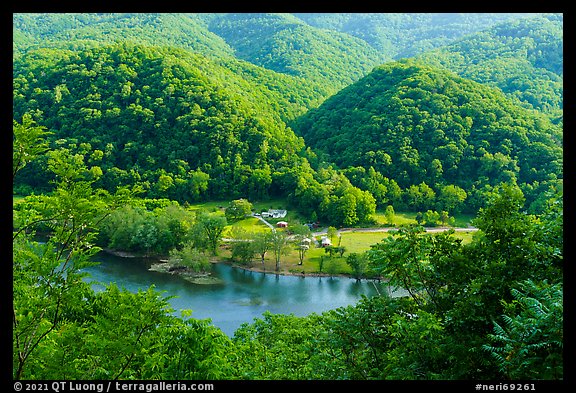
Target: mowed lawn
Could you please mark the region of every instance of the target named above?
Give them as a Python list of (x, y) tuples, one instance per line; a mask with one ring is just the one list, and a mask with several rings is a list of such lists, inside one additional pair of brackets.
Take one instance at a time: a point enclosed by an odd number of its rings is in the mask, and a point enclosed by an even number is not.
[[(360, 253), (370, 250), (371, 246), (380, 242), (391, 234), (387, 232), (365, 231), (357, 230), (340, 232), (341, 238), (337, 237), (332, 239), (333, 246), (342, 245), (346, 250), (341, 258), (337, 253), (330, 257), (324, 248), (313, 246), (308, 250), (301, 266), (297, 249), (294, 245), (289, 246), (287, 252), (280, 257), (280, 273), (287, 274), (328, 274), (335, 275), (352, 273), (351, 267), (346, 264), (346, 257), (351, 253)], [(276, 199), (253, 203), (253, 212), (261, 212), (270, 209), (288, 209), (288, 215), (282, 219), (267, 219), (267, 221), (275, 227), (278, 221), (287, 221), (289, 225), (306, 222), (305, 218), (301, 217), (299, 213), (286, 207), (286, 201), (282, 199)], [(223, 238), (233, 238), (237, 232), (254, 233), (271, 230), (263, 222), (254, 217), (250, 217), (228, 224), (223, 234)], [(392, 223), (387, 222), (383, 211), (377, 211), (374, 217), (375, 221), (374, 228), (392, 228), (408, 224), (416, 224), (416, 212), (396, 212)], [(262, 265), (261, 260), (256, 256), (246, 268), (275, 272), (276, 263), (273, 252), (269, 250)], [(213, 201), (205, 203), (198, 203), (191, 206), (192, 210), (201, 209), (212, 211), (218, 211), (223, 214), (230, 201)], [(473, 215), (460, 215), (455, 218), (454, 227), (465, 227), (469, 225)], [(231, 254), (229, 244), (224, 243), (221, 248), (218, 260), (230, 260)], [(469, 243), (472, 239), (473, 232), (456, 232), (454, 236), (462, 239), (464, 244)], [(320, 236), (315, 236), (318, 241)]]
[[(280, 273), (287, 274), (325, 274), (336, 275), (353, 273), (350, 267), (346, 262), (347, 256), (351, 253), (360, 253), (370, 250), (371, 246), (380, 242), (387, 237), (392, 235), (388, 232), (360, 231), (356, 232), (343, 232), (340, 234), (341, 238), (335, 237), (332, 242), (336, 246), (339, 244), (346, 249), (342, 257), (335, 253), (331, 258), (324, 248), (313, 246), (308, 250), (301, 266), (299, 259), (298, 252), (295, 246), (290, 247), (287, 254), (281, 256), (280, 261)], [(266, 256), (263, 267), (258, 257), (254, 258), (251, 264), (245, 267), (271, 272), (275, 272), (275, 262), (273, 253), (271, 250)], [(470, 231), (468, 232), (457, 232), (452, 235), (463, 240), (463, 244), (471, 242), (474, 232)], [(230, 250), (226, 247), (221, 250), (220, 257), (230, 259)]]

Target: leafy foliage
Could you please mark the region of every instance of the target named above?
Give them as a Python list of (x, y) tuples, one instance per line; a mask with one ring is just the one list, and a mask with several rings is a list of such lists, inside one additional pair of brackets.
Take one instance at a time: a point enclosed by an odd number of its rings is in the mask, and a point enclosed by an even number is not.
[(465, 36), (481, 31), (494, 25), (500, 23), (538, 16), (540, 14), (526, 13), (435, 13), (298, 13), (294, 15), (313, 26), (343, 32), (361, 39), (384, 54), (389, 59), (397, 59), (415, 56), (423, 52), (446, 45)]
[[(423, 209), (435, 207), (437, 194), (442, 193), (441, 203), (454, 208), (475, 211), (480, 207), (484, 187), (490, 188), (502, 182), (516, 181), (528, 191), (532, 184), (555, 184), (562, 176), (562, 134), (559, 128), (542, 115), (527, 111), (509, 100), (499, 91), (412, 60), (405, 60), (376, 67), (372, 73), (326, 100), (319, 108), (311, 110), (293, 124), (293, 128), (305, 138), (307, 144), (321, 151), (340, 167), (363, 167), (381, 174), (381, 179), (393, 179), (400, 188), (407, 189), (404, 203), (414, 208)], [(358, 179), (359, 184), (383, 196), (382, 203), (386, 203), (386, 183), (380, 182), (384, 187)], [(446, 189), (448, 185), (457, 186), (452, 190)], [(538, 195), (530, 195), (532, 202)]]
[[(297, 155), (304, 145), (286, 126), (262, 92), (265, 88), (255, 86), (207, 58), (180, 50), (155, 48), (125, 44), (117, 44), (74, 53), (57, 50), (28, 54), (15, 64), (15, 90), (14, 111), (17, 119), (30, 111), (34, 121), (55, 132), (50, 144), (63, 144), (74, 150), (95, 152), (93, 159), (104, 171), (99, 184), (112, 191), (117, 185), (142, 184), (148, 197), (168, 197), (172, 199), (194, 201), (207, 196), (226, 196), (244, 194), (260, 199), (278, 186), (276, 172), (300, 164), (301, 160)], [(42, 174), (29, 172), (22, 177), (33, 178)]]
[[(498, 91), (412, 59), (386, 64), (329, 98), (321, 107), (297, 118), (333, 92), (357, 79), (382, 57), (416, 53), (514, 15), (404, 14), (301, 14), (297, 16), (261, 14), (14, 14), (14, 52), (13, 189), (30, 194), (13, 207), (13, 378), (18, 379), (195, 379), (563, 379), (563, 247), (562, 128), (545, 116), (521, 107)], [(422, 210), (421, 221), (446, 223), (451, 212), (479, 211), (472, 223), (480, 229), (466, 245), (450, 233), (428, 234), (420, 227), (401, 227), (366, 253), (346, 257), (358, 280), (369, 274), (382, 295), (362, 298), (357, 304), (303, 317), (268, 313), (240, 327), (231, 339), (207, 320), (193, 319), (188, 311), (177, 317), (164, 296), (151, 287), (133, 294), (112, 284), (95, 293), (82, 272), (102, 246), (165, 255), (200, 270), (208, 265), (202, 249), (216, 255), (227, 221), (221, 212), (191, 212), (184, 202), (216, 197), (261, 199), (282, 194), (306, 217), (334, 227), (369, 223), (376, 207), (386, 207), (388, 222), (400, 206)], [(556, 116), (558, 77), (563, 73), (558, 26), (561, 14), (500, 25), (453, 45), (465, 57), (486, 59), (483, 65), (457, 70), (472, 78), (485, 78), (533, 106)], [(293, 225), (295, 244), (282, 230), (233, 235), (241, 240), (232, 255), (244, 264), (273, 252), (277, 270), (289, 246), (302, 248), (307, 229)], [(505, 71), (503, 57), (529, 78), (551, 77), (541, 91), (518, 76), (487, 74), (486, 66)], [(444, 66), (459, 66), (458, 61), (440, 51), (433, 53)], [(242, 216), (246, 203), (230, 205), (230, 219)], [(478, 47), (478, 40), (488, 38), (488, 52)], [(312, 151), (291, 129), (292, 125), (316, 151)], [(334, 34), (311, 25), (329, 27), (342, 33)], [(345, 254), (344, 246), (325, 250)], [(347, 63), (341, 53), (350, 53), (353, 60)], [(37, 242), (36, 235), (47, 235), (46, 242)], [(237, 61), (233, 52), (253, 63)], [(513, 48), (507, 56), (500, 49)]]
[(555, 117), (562, 117), (563, 107), (563, 14), (552, 14), (504, 23), (462, 39), (444, 47), (417, 56), (430, 65), (441, 66), (462, 76), (482, 83), (498, 87), (509, 96), (519, 100), (526, 108), (533, 108)]
[(552, 379), (561, 378), (563, 373), (562, 350), (564, 346), (563, 333), (563, 298), (561, 284), (550, 285), (545, 282), (538, 286), (532, 279), (518, 284), (522, 291), (512, 288), (513, 301), (506, 306), (510, 311), (517, 310), (518, 314), (513, 316), (506, 314), (502, 316), (503, 326), (494, 321), (494, 333), (487, 335), (491, 343), (483, 346), (496, 360), (501, 372), (509, 379), (531, 379), (535, 378)]
[(332, 93), (363, 76), (374, 66), (382, 62), (383, 57), (365, 42), (347, 34), (315, 28), (288, 14), (261, 14), (242, 13), (238, 14), (222, 14), (210, 20), (209, 29), (224, 39), (235, 51), (236, 56), (252, 63), (278, 72), (296, 76), (327, 86), (327, 90)]

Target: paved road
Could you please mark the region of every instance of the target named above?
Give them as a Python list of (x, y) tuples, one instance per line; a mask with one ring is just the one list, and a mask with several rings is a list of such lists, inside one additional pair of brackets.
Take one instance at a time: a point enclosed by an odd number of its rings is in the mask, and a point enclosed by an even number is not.
[[(391, 230), (396, 230), (399, 228), (389, 227), (382, 228), (343, 228), (338, 230), (339, 233), (356, 232), (387, 232)], [(463, 228), (441, 227), (425, 228), (426, 232), (434, 233), (446, 231), (453, 228), (455, 232), (469, 232), (476, 231), (479, 229), (471, 226), (469, 227)], [(317, 232), (313, 232), (313, 236), (317, 236), (322, 235), (327, 233), (327, 227), (322, 230)]]
[[(387, 232), (391, 230), (396, 230), (399, 228), (389, 227), (383, 227), (379, 228), (343, 228), (338, 230), (339, 233), (356, 232)], [(453, 228), (455, 232), (466, 232), (477, 231), (478, 228), (470, 226), (465, 228), (459, 227), (460, 228), (445, 227), (441, 227), (425, 228), (426, 232), (434, 233), (438, 232), (442, 232)], [(276, 230), (276, 228), (262, 217), (252, 214), (252, 216), (257, 218), (270, 228), (274, 233)], [(320, 231), (312, 232), (312, 236), (319, 236), (327, 233), (327, 228), (325, 228)]]

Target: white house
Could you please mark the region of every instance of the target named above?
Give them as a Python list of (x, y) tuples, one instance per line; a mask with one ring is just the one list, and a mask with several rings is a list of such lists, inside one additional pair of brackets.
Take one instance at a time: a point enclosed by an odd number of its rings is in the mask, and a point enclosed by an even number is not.
[(326, 236), (322, 236), (321, 239), (321, 246), (324, 247), (331, 246), (331, 240)]
[(278, 218), (283, 218), (286, 216), (287, 212), (287, 210), (271, 209), (269, 209), (268, 212), (262, 212), (262, 217), (269, 218), (267, 217)]

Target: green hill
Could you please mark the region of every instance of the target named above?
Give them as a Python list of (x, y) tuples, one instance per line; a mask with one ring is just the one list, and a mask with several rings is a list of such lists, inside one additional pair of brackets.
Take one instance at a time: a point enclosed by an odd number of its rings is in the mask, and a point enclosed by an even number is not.
[(563, 14), (552, 14), (503, 23), (484, 31), (476, 33), (449, 45), (421, 54), (418, 58), (431, 65), (445, 68), (467, 78), (499, 88), (504, 92), (517, 99), (526, 107), (539, 110), (555, 117), (561, 117), (563, 108)]
[[(106, 188), (114, 189), (118, 184), (146, 184), (150, 195), (161, 195), (180, 200), (197, 200), (204, 191), (211, 197), (246, 195), (256, 198), (266, 195), (275, 188), (279, 169), (300, 165), (298, 154), (305, 146), (285, 124), (279, 107), (284, 107), (284, 116), (294, 116), (289, 107), (301, 108), (304, 104), (297, 99), (294, 104), (281, 97), (299, 96), (298, 89), (306, 86), (305, 82), (292, 80), (287, 76), (262, 78), (262, 84), (274, 78), (273, 91), (257, 81), (265, 71), (236, 62), (234, 66), (243, 72), (235, 72), (204, 56), (179, 49), (116, 44), (75, 52), (57, 49), (31, 51), (14, 62), (14, 118), (19, 121), (26, 112), (32, 113), (35, 120), (53, 133), (50, 140), (53, 146), (69, 147), (74, 151), (90, 152), (94, 155), (93, 164), (101, 166), (104, 173), (101, 181)], [(36, 166), (22, 171), (23, 181), (33, 186), (46, 185), (45, 175)], [(243, 79), (240, 74), (254, 72), (251, 78)], [(164, 185), (157, 184), (162, 177)]]
[(244, 13), (240, 14), (226, 14), (213, 18), (208, 25), (210, 30), (225, 40), (234, 50), (237, 57), (268, 69), (287, 74), (297, 76), (326, 85), (332, 93), (362, 77), (376, 65), (384, 61), (385, 57), (361, 39), (340, 32), (313, 27), (289, 14), (257, 14)]
[(110, 44), (120, 41), (132, 41), (140, 44), (177, 47), (215, 57), (234, 57), (234, 51), (222, 39), (208, 30), (202, 14), (163, 13), (74, 13), (70, 14), (56, 13), (19, 13), (13, 15), (14, 49), (19, 52), (40, 47), (55, 47), (71, 49), (81, 49), (103, 44)]
[(177, 47), (201, 54), (215, 60), (226, 61), (232, 58), (244, 60), (258, 66), (284, 74), (305, 78), (308, 84), (315, 83), (314, 90), (322, 90), (324, 98), (363, 76), (384, 59), (379, 52), (362, 40), (347, 34), (313, 27), (288, 14), (192, 14), (188, 13), (56, 14), (14, 14), (13, 19), (14, 52), (16, 57), (30, 49), (51, 47), (76, 50), (118, 42), (131, 42), (141, 45)]
[[(350, 185), (340, 177), (335, 188), (334, 171), (320, 172), (336, 163), (355, 186), (370, 190), (379, 206), (405, 200), (411, 188), (427, 182), (437, 194), (448, 184), (466, 189), (472, 210), (479, 205), (471, 196), (502, 181), (518, 180), (532, 196), (562, 175), (562, 51), (562, 15), (486, 14), (90, 14), (13, 14), (14, 116), (18, 122), (26, 111), (53, 133), (51, 144), (81, 152), (96, 152), (92, 163), (104, 170), (100, 182), (109, 189), (122, 184), (143, 184), (149, 196), (163, 196), (181, 200), (242, 196), (286, 195), (311, 215), (336, 188), (342, 198)], [(22, 171), (17, 186), (49, 189), (41, 160)], [(452, 43), (448, 46), (421, 55), (419, 62), (378, 63)], [(557, 125), (525, 108), (546, 112)], [(329, 215), (328, 203), (324, 203), (324, 217)]]
[(424, 183), (438, 190), (442, 185), (453, 184), (471, 193), (486, 186), (493, 186), (503, 181), (516, 181), (523, 184), (542, 184), (562, 177), (562, 129), (550, 122), (547, 117), (521, 107), (510, 100), (499, 90), (459, 77), (455, 74), (410, 60), (404, 60), (377, 67), (373, 72), (327, 100), (319, 108), (311, 110), (293, 123), (293, 129), (305, 139), (307, 145), (325, 154), (326, 160), (334, 162), (342, 168), (361, 166), (365, 168), (372, 167), (383, 175), (396, 181), (402, 189)]
[(533, 17), (539, 14), (515, 13), (431, 13), (298, 13), (294, 15), (312, 26), (345, 33), (363, 40), (381, 53), (389, 60), (415, 56), (420, 53), (449, 44), (467, 35), (484, 30), (498, 23), (529, 17)]

